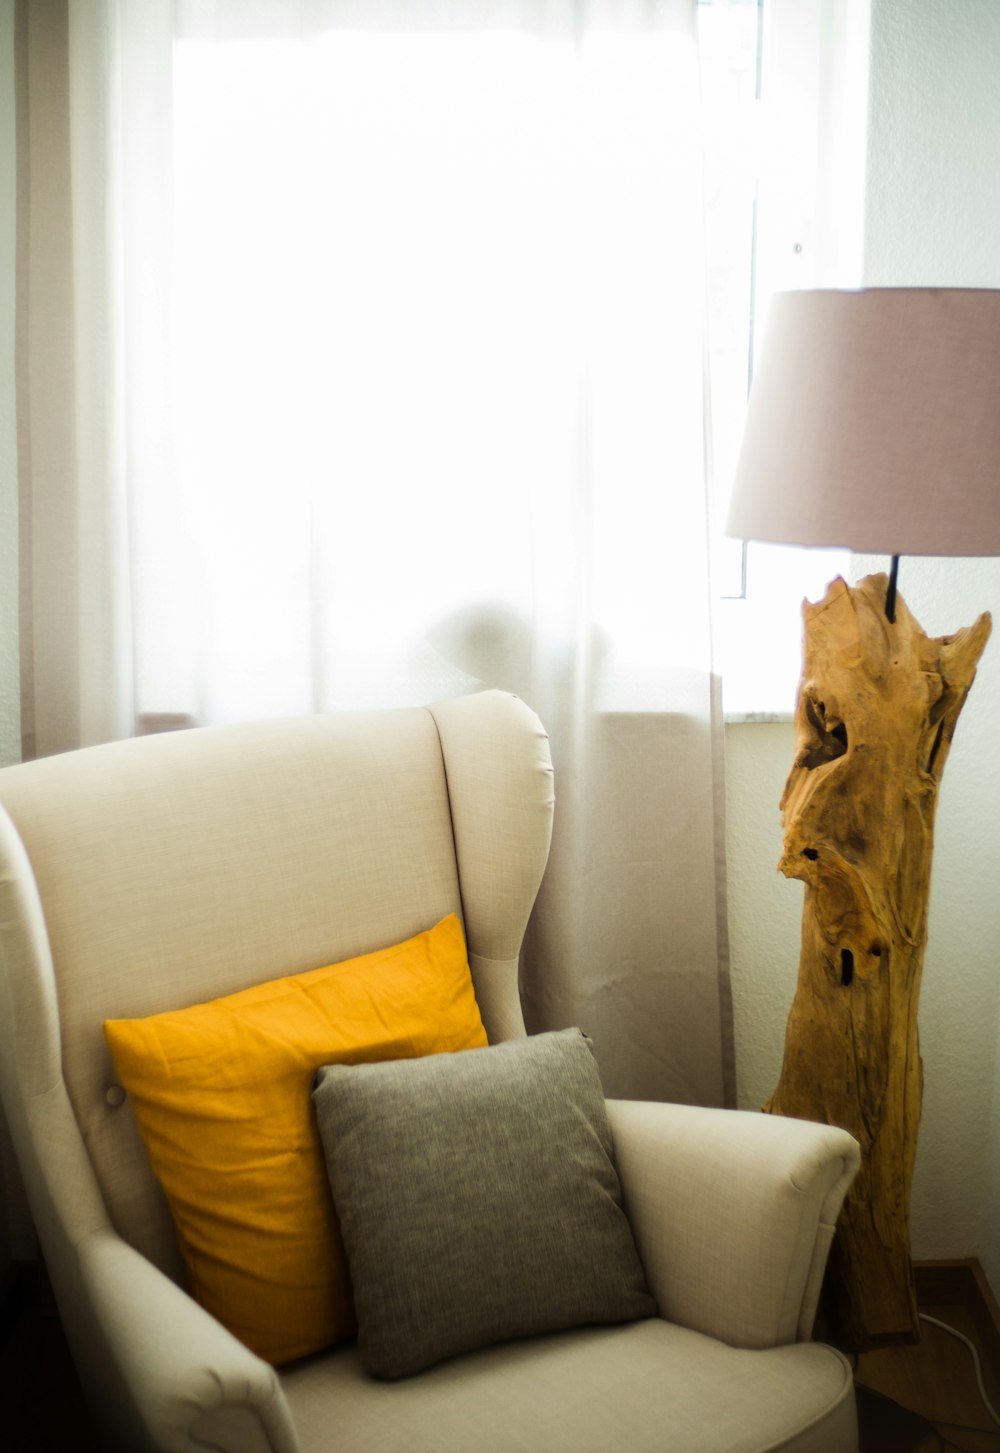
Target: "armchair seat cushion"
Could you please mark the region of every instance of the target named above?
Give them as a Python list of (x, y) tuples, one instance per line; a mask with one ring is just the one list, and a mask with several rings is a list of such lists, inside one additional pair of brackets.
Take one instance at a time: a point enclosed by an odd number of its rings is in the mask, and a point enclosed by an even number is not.
[(759, 1351), (737, 1349), (657, 1318), (612, 1327), (588, 1328), (507, 1343), (445, 1362), (413, 1379), (384, 1383), (367, 1375), (353, 1346), (285, 1369), (281, 1378), (304, 1453), (329, 1453), (332, 1428), (337, 1428), (337, 1453), (383, 1453), (402, 1447), (410, 1453), (578, 1453), (581, 1448), (627, 1449), (629, 1453), (776, 1453), (839, 1453), (856, 1447), (856, 1418), (851, 1370), (843, 1355), (825, 1346), (805, 1343)]

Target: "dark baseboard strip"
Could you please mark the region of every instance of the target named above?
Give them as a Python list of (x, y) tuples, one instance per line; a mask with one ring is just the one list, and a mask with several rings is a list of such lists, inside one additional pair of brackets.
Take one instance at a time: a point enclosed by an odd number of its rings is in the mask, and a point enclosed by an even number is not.
[(973, 1322), (985, 1353), (995, 1371), (1000, 1377), (1000, 1306), (976, 1257), (951, 1260), (915, 1262), (913, 1268), (918, 1301), (921, 1308), (960, 1306), (967, 1311)]

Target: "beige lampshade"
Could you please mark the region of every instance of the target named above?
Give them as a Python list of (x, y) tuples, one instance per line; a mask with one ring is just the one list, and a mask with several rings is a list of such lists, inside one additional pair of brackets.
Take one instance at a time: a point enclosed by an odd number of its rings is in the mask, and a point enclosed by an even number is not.
[(873, 289), (784, 293), (775, 297), (762, 353), (755, 373), (726, 531), (737, 538), (854, 549), (866, 553), (975, 556), (1000, 554), (1000, 291), (961, 289)]

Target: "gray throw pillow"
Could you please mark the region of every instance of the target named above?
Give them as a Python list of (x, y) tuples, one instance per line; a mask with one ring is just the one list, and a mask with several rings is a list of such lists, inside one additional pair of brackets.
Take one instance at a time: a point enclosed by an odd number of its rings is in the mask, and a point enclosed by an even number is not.
[(386, 1379), (408, 1375), (449, 1356), (512, 1338), (593, 1323), (617, 1323), (652, 1315), (656, 1311), (624, 1211), (600, 1079), (588, 1042), (579, 1030), (567, 1030), (469, 1051), (367, 1065), (323, 1067), (313, 1092), (318, 1125), (351, 1271), (362, 1360), (369, 1371)]

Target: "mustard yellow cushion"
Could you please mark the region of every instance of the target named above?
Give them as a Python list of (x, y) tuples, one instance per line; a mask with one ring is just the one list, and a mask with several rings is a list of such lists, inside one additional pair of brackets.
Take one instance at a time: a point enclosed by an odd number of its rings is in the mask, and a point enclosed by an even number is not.
[(429, 931), (382, 951), (257, 986), (215, 1001), (142, 1019), (105, 1021), (104, 1031), (121, 1082), (129, 1093), (152, 1166), (168, 1198), (194, 1297), (251, 1349), (274, 1364), (289, 1361), (352, 1335), (355, 1324), (347, 1270), (309, 1094), (319, 1066), (393, 1060), (486, 1046), (487, 1040), (475, 999), (461, 926), (453, 914)]

